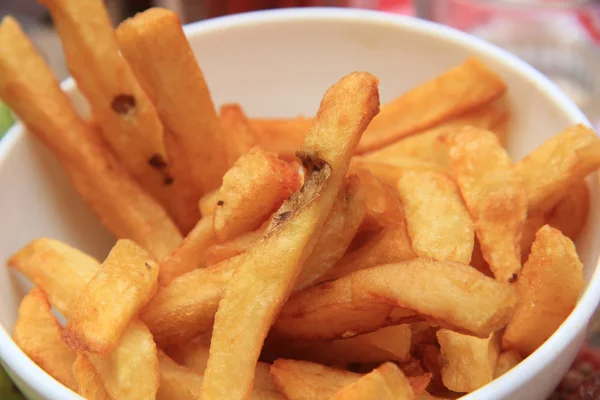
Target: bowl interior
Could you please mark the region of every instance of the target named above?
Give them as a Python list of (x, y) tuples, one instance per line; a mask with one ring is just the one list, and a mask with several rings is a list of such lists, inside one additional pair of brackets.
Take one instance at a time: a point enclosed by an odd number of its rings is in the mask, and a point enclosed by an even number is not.
[[(414, 20), (355, 10), (306, 10), (289, 12), (279, 11), (230, 17), (188, 26), (186, 30), (217, 105), (227, 102), (239, 102), (250, 116), (279, 116), (314, 115), (325, 90), (344, 75), (357, 70), (368, 71), (379, 77), (382, 104), (412, 87), (460, 63), (469, 55), (476, 55), (504, 77), (509, 87), (508, 95), (513, 114), (508, 149), (515, 161), (561, 130), (576, 122), (585, 122), (585, 118), (561, 93), (527, 66), (512, 57), (477, 40), (444, 28)], [(4, 260), (35, 237), (46, 236), (62, 240), (102, 259), (114, 240), (77, 196), (51, 154), (32, 135), (22, 135), (22, 128), (17, 125), (0, 145), (0, 183), (4, 189), (0, 201), (0, 259)], [(591, 208), (588, 222), (577, 245), (585, 266), (585, 277), (588, 285), (595, 269), (600, 248), (600, 190), (597, 179), (590, 179)], [(30, 286), (23, 278), (5, 268), (0, 268), (0, 323), (9, 333), (14, 323), (19, 302)], [(76, 105), (84, 111), (85, 103), (67, 83)], [(597, 295), (589, 295), (586, 301), (588, 310), (596, 305)], [(20, 361), (4, 360), (10, 367)], [(579, 325), (561, 329), (581, 330)]]

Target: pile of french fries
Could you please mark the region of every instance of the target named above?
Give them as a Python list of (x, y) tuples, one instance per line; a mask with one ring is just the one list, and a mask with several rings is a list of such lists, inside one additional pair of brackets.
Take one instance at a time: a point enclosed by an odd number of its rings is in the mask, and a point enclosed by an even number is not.
[[(35, 287), (22, 301), (12, 335), (16, 343), (37, 364), (65, 386), (92, 400), (281, 399), (297, 400), (404, 399), (447, 399), (477, 390), (514, 367), (550, 337), (575, 307), (585, 282), (574, 243), (588, 216), (589, 195), (585, 177), (600, 167), (600, 141), (593, 131), (579, 124), (562, 131), (515, 164), (504, 149), (510, 118), (502, 79), (474, 57), (380, 107), (377, 77), (359, 72), (345, 76), (327, 90), (315, 117), (281, 120), (248, 118), (238, 104), (224, 105), (216, 112), (207, 85), (175, 13), (153, 8), (125, 21), (114, 31), (101, 0), (39, 0), (49, 9), (61, 38), (71, 73), (90, 106), (91, 117), (83, 120), (15, 20), (7, 16), (0, 25), (0, 98), (11, 106), (31, 133), (48, 145), (76, 189), (118, 241), (102, 262), (52, 238), (37, 238), (10, 258), (8, 266), (28, 277)], [(51, 310), (63, 315), (67, 323), (61, 325)]]

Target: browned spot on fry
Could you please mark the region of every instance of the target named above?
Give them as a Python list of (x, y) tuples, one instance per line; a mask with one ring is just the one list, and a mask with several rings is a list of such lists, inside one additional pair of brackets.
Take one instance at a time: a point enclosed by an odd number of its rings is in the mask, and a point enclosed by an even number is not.
[(135, 97), (131, 95), (127, 94), (122, 94), (115, 96), (111, 104), (111, 108), (119, 115), (127, 115), (131, 110), (135, 108), (136, 104)]
[(148, 161), (149, 165), (157, 169), (162, 169), (167, 167), (167, 163), (163, 157), (159, 154), (154, 154)]
[(224, 205), (224, 201), (223, 200), (219, 200), (217, 203), (218, 206), (222, 206)]
[(518, 279), (518, 275), (516, 273), (512, 273), (514, 274), (509, 278), (508, 282), (511, 283), (513, 283), (517, 281)]
[(171, 185), (174, 181), (173, 177), (169, 175), (166, 175), (164, 179), (164, 184), (167, 185)]

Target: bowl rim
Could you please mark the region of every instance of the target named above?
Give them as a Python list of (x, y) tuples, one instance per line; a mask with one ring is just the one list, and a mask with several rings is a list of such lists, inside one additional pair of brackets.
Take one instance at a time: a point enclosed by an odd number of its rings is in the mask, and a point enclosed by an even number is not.
[[(482, 55), (531, 82), (565, 114), (573, 124), (580, 123), (591, 126), (588, 120), (578, 108), (557, 86), (527, 63), (507, 51), (476, 37), (449, 27), (416, 18), (378, 11), (346, 8), (296, 8), (256, 11), (204, 20), (185, 25), (184, 30), (188, 38), (228, 29), (259, 24), (276, 24), (284, 22), (326, 22), (331, 21), (349, 23), (383, 24), (419, 35), (427, 35), (435, 39), (470, 50), (474, 55)], [(460, 398), (472, 400), (479, 398), (493, 399), (506, 397), (515, 389), (521, 387), (543, 369), (552, 363), (567, 346), (571, 344), (587, 325), (600, 301), (600, 274), (597, 260), (594, 272), (576, 307), (555, 333), (539, 348), (515, 368), (481, 388)], [(4, 326), (0, 324), (0, 361), (29, 387), (43, 397), (50, 399), (83, 400), (80, 396), (64, 386), (46, 373), (24, 354), (12, 339)], [(10, 153), (26, 133), (23, 125), (18, 121), (0, 143), (0, 168)], [(70, 92), (76, 87), (71, 77), (61, 83), (63, 90)]]

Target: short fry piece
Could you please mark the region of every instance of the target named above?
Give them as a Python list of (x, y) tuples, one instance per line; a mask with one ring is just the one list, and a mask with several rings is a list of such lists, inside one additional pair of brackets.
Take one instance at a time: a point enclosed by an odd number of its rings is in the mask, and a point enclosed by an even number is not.
[(108, 394), (100, 376), (85, 353), (79, 353), (73, 365), (72, 371), (77, 383), (77, 393), (88, 400), (113, 400)]
[(388, 362), (375, 369), (370, 373), (363, 376), (359, 380), (344, 387), (333, 396), (331, 400), (359, 400), (366, 399), (411, 400), (415, 399), (415, 394), (408, 380), (401, 371), (395, 364)]
[(504, 352), (499, 355), (495, 369), (494, 375), (494, 379), (498, 378), (520, 363), (523, 359), (520, 355), (518, 351), (514, 350), (510, 350)]
[(159, 349), (158, 354), (160, 377), (160, 383), (156, 397), (157, 400), (195, 400), (198, 398), (197, 394), (199, 391), (202, 383), (202, 379), (201, 375), (185, 367), (178, 364), (161, 351)]
[(62, 329), (58, 322), (51, 312), (47, 297), (41, 289), (35, 288), (24, 297), (20, 305), (16, 322), (13, 329), (12, 338), (28, 357), (55, 379), (74, 391), (78, 387), (72, 372), (72, 366), (75, 360), (75, 354), (61, 338)]
[(529, 257), (523, 268), (522, 279), (519, 280), (518, 287), (520, 297), (515, 309), (514, 315), (508, 324), (503, 339), (503, 347), (507, 349), (515, 349), (524, 357), (528, 356), (549, 338), (568, 316), (575, 306), (584, 285), (582, 265), (572, 241), (557, 230), (545, 224), (538, 232)]
[(200, 216), (197, 204), (202, 195), (219, 187), (227, 166), (223, 133), (206, 82), (184, 33), (178, 15), (166, 9), (152, 8), (122, 22), (116, 30), (116, 36), (120, 50), (132, 69), (144, 90), (156, 105), (156, 109), (165, 128), (164, 140), (173, 180), (173, 187), (178, 203), (176, 220), (186, 234), (193, 228)]
[(445, 138), (454, 176), (473, 220), (483, 256), (498, 280), (505, 282), (513, 282), (517, 280), (521, 267), (521, 238), (527, 213), (527, 195), (519, 175), (515, 170), (508, 154), (494, 134), (488, 131), (470, 127), (465, 127)]
[[(67, 96), (60, 88), (49, 68), (14, 19), (7, 16), (0, 25), (0, 97), (19, 117), (31, 132), (44, 142), (60, 163), (78, 193), (98, 216), (103, 224), (118, 238), (125, 238), (133, 240), (152, 253), (159, 261), (182, 240), (181, 234), (164, 209), (134, 181), (129, 176), (93, 130), (76, 113)], [(82, 4), (76, 0), (70, 3)]]
[(444, 329), (437, 331), (437, 336), (441, 349), (441, 367), (442, 381), (447, 388), (456, 392), (471, 392), (485, 385), (494, 379), (494, 374), (500, 350), (499, 336), (495, 333), (484, 339), (462, 334)]
[(100, 270), (88, 283), (77, 299), (74, 308), (70, 314), (67, 326), (63, 333), (66, 341), (72, 348), (102, 354), (107, 354), (115, 348), (123, 331), (131, 319), (137, 315), (141, 309), (148, 304), (156, 292), (157, 288), (158, 265), (146, 251), (130, 240), (119, 240), (104, 261)]
[(220, 111), (220, 123), (225, 135), (225, 147), (228, 164), (229, 167), (233, 166), (235, 162), (252, 148), (258, 144), (255, 131), (254, 130), (239, 104), (226, 104), (221, 106)]
[(466, 264), (470, 263), (474, 242), (474, 231), (472, 221), (455, 184), (447, 175), (431, 171), (417, 172), (410, 171), (402, 175), (397, 184), (404, 209), (407, 227), (414, 252), (421, 257), (430, 257), (437, 260), (447, 260), (456, 261)]

